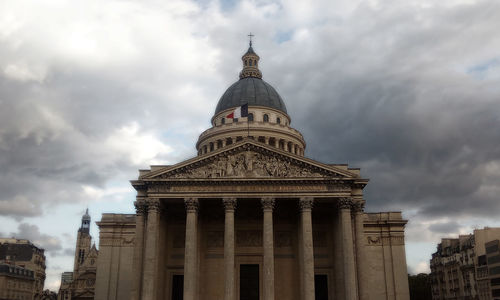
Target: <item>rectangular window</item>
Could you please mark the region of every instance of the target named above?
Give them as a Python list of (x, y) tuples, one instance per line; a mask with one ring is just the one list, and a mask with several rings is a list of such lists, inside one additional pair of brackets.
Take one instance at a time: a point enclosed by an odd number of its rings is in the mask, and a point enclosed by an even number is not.
[(500, 255), (494, 255), (496, 256), (492, 256), (487, 259), (489, 265), (491, 264), (495, 264), (500, 262)]
[(498, 244), (496, 244), (486, 247), (486, 253), (488, 254), (496, 252), (498, 252), (499, 249)]
[(489, 274), (491, 275), (495, 275), (500, 274), (500, 267), (494, 267), (489, 269)]

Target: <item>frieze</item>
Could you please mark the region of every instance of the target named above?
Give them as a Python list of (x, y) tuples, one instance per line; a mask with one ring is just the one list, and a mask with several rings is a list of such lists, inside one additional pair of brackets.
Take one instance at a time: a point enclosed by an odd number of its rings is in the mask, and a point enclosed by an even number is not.
[[(324, 185), (306, 184), (285, 185), (278, 183), (275, 184), (261, 185), (207, 185), (193, 186), (189, 185), (179, 186), (173, 186), (169, 191), (164, 193), (198, 192), (312, 192), (333, 192)], [(350, 190), (338, 189), (337, 192), (348, 191)]]
[(210, 248), (220, 248), (224, 247), (224, 232), (222, 231), (208, 231), (207, 234), (207, 247)]
[(390, 246), (388, 245), (397, 246), (404, 245), (404, 236), (367, 236), (367, 245), (374, 246)]
[(278, 248), (292, 247), (292, 232), (288, 231), (277, 231), (275, 237), (275, 246)]
[(135, 240), (133, 236), (128, 236), (130, 237), (111, 237), (101, 238), (99, 242), (101, 246), (124, 247), (129, 247), (134, 245)]
[(262, 232), (258, 230), (238, 230), (236, 236), (236, 245), (242, 247), (261, 247), (262, 245)]
[(262, 177), (284, 178), (305, 177), (309, 178), (314, 177), (346, 177), (331, 171), (325, 170), (272, 152), (266, 153), (262, 153), (248, 150), (232, 154), (225, 153), (216, 157), (178, 169), (165, 173), (156, 178), (170, 178), (174, 179), (191, 178), (220, 178), (243, 177), (247, 178)]

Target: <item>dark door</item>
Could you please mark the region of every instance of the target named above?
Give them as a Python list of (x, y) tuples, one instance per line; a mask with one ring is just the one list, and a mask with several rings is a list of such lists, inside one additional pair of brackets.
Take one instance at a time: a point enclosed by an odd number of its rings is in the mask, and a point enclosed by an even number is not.
[(241, 264), (240, 267), (240, 300), (259, 300), (259, 264)]
[(183, 275), (173, 275), (172, 286), (172, 300), (183, 300)]
[(327, 275), (315, 275), (315, 300), (328, 300), (328, 284)]

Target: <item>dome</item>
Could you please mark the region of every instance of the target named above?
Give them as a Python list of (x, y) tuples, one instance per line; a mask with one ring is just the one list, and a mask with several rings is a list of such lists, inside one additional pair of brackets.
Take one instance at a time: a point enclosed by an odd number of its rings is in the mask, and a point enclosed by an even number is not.
[(286, 107), (281, 97), (272, 86), (260, 78), (250, 77), (246, 77), (241, 79), (229, 87), (220, 99), (216, 108), (215, 115), (226, 109), (243, 105), (248, 103), (249, 106), (261, 106), (273, 108), (281, 111), (287, 113)]

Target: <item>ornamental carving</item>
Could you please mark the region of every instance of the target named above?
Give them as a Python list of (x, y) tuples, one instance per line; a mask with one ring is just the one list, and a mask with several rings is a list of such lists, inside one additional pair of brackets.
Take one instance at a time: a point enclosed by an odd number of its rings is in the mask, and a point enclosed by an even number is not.
[(148, 212), (154, 212), (159, 213), (161, 209), (161, 204), (159, 199), (155, 198), (149, 198), (146, 203)]
[(258, 230), (238, 230), (236, 234), (236, 244), (237, 246), (246, 247), (261, 247), (262, 245), (262, 232)]
[(222, 231), (208, 231), (207, 234), (207, 247), (210, 248), (220, 248), (224, 247), (224, 232)]
[(362, 212), (364, 211), (365, 201), (357, 201), (359, 202), (354, 202), (352, 205), (352, 209), (354, 213)]
[(351, 209), (353, 202), (351, 198), (347, 198), (347, 197), (345, 198), (339, 198), (337, 202), (337, 207), (340, 209)]
[(264, 211), (272, 211), (274, 208), (275, 202), (275, 198), (269, 197), (265, 197), (261, 199), (262, 207)]
[(404, 236), (396, 235), (398, 236), (368, 236), (367, 239), (367, 244), (373, 246), (399, 246), (404, 245)]
[(277, 231), (275, 235), (275, 243), (276, 247), (280, 248), (287, 247), (291, 247), (292, 245), (292, 232), (288, 231)]
[(147, 213), (147, 207), (145, 201), (141, 199), (134, 201), (134, 205), (136, 209), (136, 215), (140, 216), (141, 215), (145, 215), (143, 214)]
[(313, 205), (313, 198), (311, 197), (303, 197), (299, 199), (299, 204), (301, 211), (310, 210), (312, 209)]
[(225, 208), (226, 211), (234, 211), (236, 208), (237, 203), (237, 199), (235, 198), (223, 198), (223, 204)]
[(226, 153), (220, 156), (214, 157), (206, 162), (201, 162), (187, 166), (183, 168), (162, 174), (159, 178), (169, 178), (173, 179), (192, 178), (215, 178), (238, 177), (269, 177), (280, 178), (289, 177), (293, 178), (298, 177), (303, 177), (307, 178), (314, 177), (344, 177), (343, 175), (337, 174), (332, 171), (325, 170), (275, 153), (265, 154), (248, 150), (238, 153), (229, 155)]
[(184, 202), (185, 202), (186, 211), (189, 212), (197, 212), (199, 207), (199, 203), (197, 198), (185, 198)]

